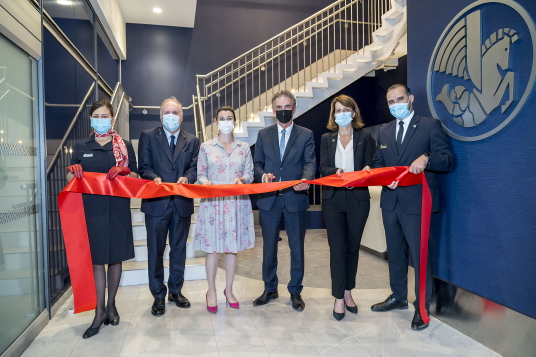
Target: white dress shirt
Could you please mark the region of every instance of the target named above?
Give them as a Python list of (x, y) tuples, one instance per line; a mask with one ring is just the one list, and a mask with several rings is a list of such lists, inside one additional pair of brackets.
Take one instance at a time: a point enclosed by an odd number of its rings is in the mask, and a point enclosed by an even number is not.
[(395, 127), (395, 140), (396, 140), (398, 134), (399, 126), (400, 126), (399, 123), (401, 121), (405, 124), (403, 125), (404, 131), (402, 137), (402, 141), (403, 143), (404, 139), (406, 133), (409, 126), (409, 124), (414, 115), (414, 111), (412, 111), (405, 119), (399, 120), (401, 119), (395, 119), (397, 120), (397, 124)]
[(350, 172), (354, 171), (354, 160), (353, 139), (353, 134), (352, 138), (345, 148), (343, 146), (340, 139), (342, 138), (338, 135), (337, 145), (335, 155), (335, 167), (340, 168), (345, 172)]

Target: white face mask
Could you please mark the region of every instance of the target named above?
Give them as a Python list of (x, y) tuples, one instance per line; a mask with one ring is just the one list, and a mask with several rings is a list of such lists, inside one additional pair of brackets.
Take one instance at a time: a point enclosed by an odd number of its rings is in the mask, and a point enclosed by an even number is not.
[(177, 130), (180, 126), (180, 117), (173, 114), (164, 114), (162, 118), (162, 122), (164, 126), (168, 131), (172, 132)]
[(233, 131), (234, 127), (234, 121), (230, 121), (226, 120), (224, 121), (218, 121), (218, 128), (222, 134), (229, 134)]

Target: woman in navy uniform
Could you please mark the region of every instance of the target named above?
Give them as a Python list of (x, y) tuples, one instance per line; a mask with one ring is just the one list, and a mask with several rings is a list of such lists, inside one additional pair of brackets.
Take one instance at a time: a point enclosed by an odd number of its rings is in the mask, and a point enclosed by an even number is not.
[[(118, 325), (120, 319), (115, 304), (115, 297), (118, 289), (122, 271), (122, 262), (134, 258), (134, 251), (130, 204), (130, 198), (83, 194), (83, 200), (94, 273), (97, 295), (97, 305), (92, 325), (85, 332), (82, 338), (88, 338), (97, 334), (102, 324)], [(83, 178), (83, 171), (101, 173), (107, 173), (107, 179), (112, 180), (118, 175), (138, 177), (136, 157), (131, 143), (124, 140), (112, 129), (115, 121), (112, 105), (108, 101), (101, 100), (94, 103), (90, 110), (91, 124), (93, 131), (89, 138), (76, 142), (70, 166), (67, 167), (69, 181), (74, 177)], [(108, 300), (105, 304), (105, 291), (108, 283)], [(104, 265), (109, 265), (106, 273)]]

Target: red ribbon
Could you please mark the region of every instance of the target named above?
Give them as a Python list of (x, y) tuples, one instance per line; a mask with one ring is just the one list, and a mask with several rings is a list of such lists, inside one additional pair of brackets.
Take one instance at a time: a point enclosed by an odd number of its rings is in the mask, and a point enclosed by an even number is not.
[(73, 291), (75, 314), (96, 308), (96, 294), (89, 243), (82, 198), (82, 193), (133, 198), (151, 198), (176, 195), (192, 198), (207, 198), (264, 193), (284, 189), (301, 182), (334, 187), (359, 187), (388, 185), (395, 181), (399, 181), (399, 186), (422, 184), (421, 241), (419, 281), (419, 309), (424, 322), (428, 323), (429, 319), (425, 308), (426, 292), (426, 272), (432, 201), (426, 178), (423, 173), (416, 175), (409, 173), (408, 167), (400, 166), (374, 169), (370, 172), (362, 171), (343, 173), (341, 177), (333, 175), (314, 180), (300, 180), (268, 183), (250, 184), (206, 185), (166, 183), (159, 185), (152, 181), (118, 175), (114, 180), (106, 180), (106, 174), (98, 173), (84, 172), (84, 179), (75, 178), (69, 182), (59, 195), (59, 209)]

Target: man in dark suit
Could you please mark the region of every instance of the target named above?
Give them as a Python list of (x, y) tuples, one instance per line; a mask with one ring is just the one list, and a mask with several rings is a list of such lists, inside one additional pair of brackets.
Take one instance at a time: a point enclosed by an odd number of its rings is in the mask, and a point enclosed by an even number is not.
[[(440, 208), (438, 183), (435, 173), (451, 171), (453, 163), (453, 156), (440, 121), (436, 119), (423, 117), (415, 114), (412, 107), (414, 99), (406, 85), (397, 84), (390, 87), (387, 93), (387, 100), (391, 112), (396, 119), (380, 128), (374, 160), (374, 167), (410, 166), (409, 172), (419, 174), (424, 171), (432, 194), (432, 212), (439, 212)], [(382, 188), (381, 205), (387, 244), (390, 282), (392, 293), (385, 301), (372, 306), (372, 311), (388, 311), (396, 309), (407, 309), (407, 287), (408, 251), (411, 256), (415, 270), (415, 294), (417, 298), (414, 304), (416, 310), (411, 326), (413, 330), (421, 330), (429, 326), (423, 322), (418, 309), (419, 297), (419, 270), (421, 207), (422, 189), (421, 185), (399, 187), (396, 181)], [(426, 294), (426, 308), (428, 311), (433, 281), (430, 254), (427, 265)]]
[[(265, 284), (265, 289), (262, 295), (253, 302), (254, 306), (263, 305), (278, 297), (277, 256), (277, 249), (280, 223), (283, 218), (291, 252), (291, 279), (288, 285), (293, 308), (298, 311), (302, 311), (306, 305), (301, 298), (302, 284), (304, 272), (304, 242), (306, 230), (306, 211), (309, 207), (309, 201), (307, 192), (309, 185), (305, 183), (300, 183), (290, 188), (279, 191), (259, 194), (257, 202), (261, 227), (264, 241), (262, 273)], [(314, 179), (316, 171), (315, 146), (312, 131), (294, 124), (292, 118), (296, 110), (296, 99), (290, 91), (283, 90), (273, 95), (272, 100), (273, 113), (277, 118), (277, 123), (260, 131), (256, 142), (254, 164), (254, 173), (256, 181), (261, 182), (284, 181), (306, 179)]]
[[(145, 215), (147, 234), (149, 288), (155, 299), (151, 311), (154, 316), (162, 316), (165, 312), (165, 297), (167, 293), (167, 289), (163, 282), (164, 278), (163, 256), (166, 245), (166, 239), (169, 232), (169, 273), (168, 286), (169, 290), (168, 301), (172, 301), (179, 307), (186, 308), (190, 307), (190, 302), (181, 292), (184, 280), (184, 275), (186, 256), (186, 243), (194, 208), (192, 199), (177, 195), (143, 200), (141, 210)], [(195, 183), (197, 178), (196, 172), (199, 149), (199, 139), (179, 128), (183, 119), (182, 106), (174, 97), (165, 99), (161, 106), (161, 118), (162, 126), (142, 132), (139, 141), (139, 170), (141, 178), (152, 180), (159, 184), (163, 182), (182, 183)]]

